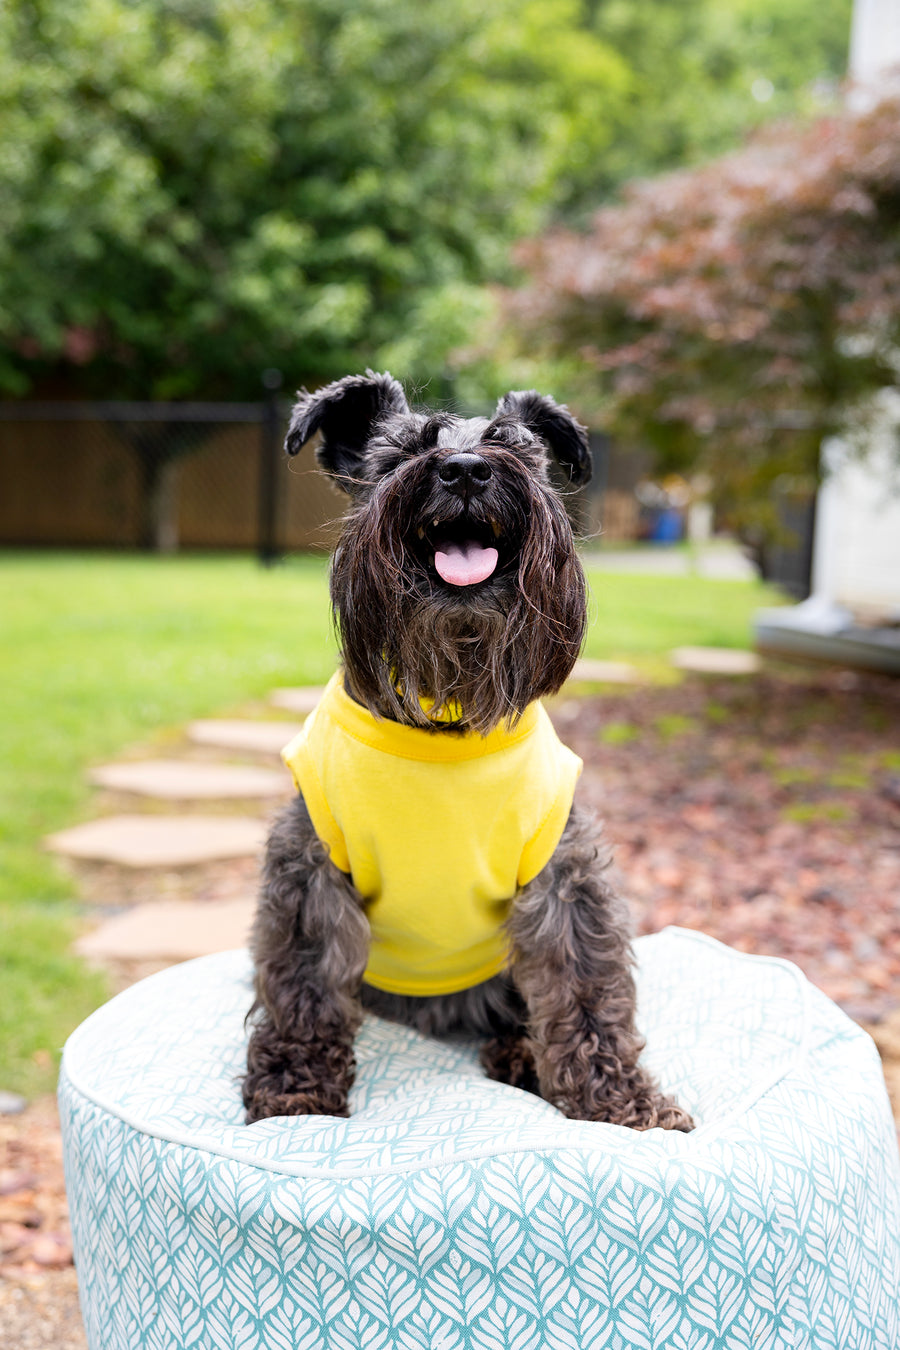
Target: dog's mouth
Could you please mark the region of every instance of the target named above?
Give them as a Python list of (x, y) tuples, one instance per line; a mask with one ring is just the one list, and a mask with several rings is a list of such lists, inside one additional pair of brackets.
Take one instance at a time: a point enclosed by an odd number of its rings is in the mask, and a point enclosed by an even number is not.
[(436, 518), (427, 526), (420, 526), (418, 533), (420, 542), (425, 546), (438, 576), (448, 585), (458, 587), (477, 585), (489, 579), (496, 572), (500, 559), (500, 547), (503, 535), (502, 527), (494, 520), (479, 522), (467, 518), (450, 521), (442, 521)]

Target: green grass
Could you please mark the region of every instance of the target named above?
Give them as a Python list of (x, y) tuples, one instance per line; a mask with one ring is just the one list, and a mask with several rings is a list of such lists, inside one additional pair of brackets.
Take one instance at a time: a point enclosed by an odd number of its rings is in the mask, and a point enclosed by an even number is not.
[(719, 580), (695, 576), (652, 576), (588, 570), (592, 593), (591, 626), (584, 654), (593, 658), (629, 660), (649, 675), (663, 679), (675, 678), (667, 659), (668, 650), (681, 645), (744, 648), (750, 647), (752, 616), (757, 608), (779, 603), (781, 597), (774, 589), (752, 581)]
[[(31, 1092), (52, 1087), (59, 1045), (74, 1025), (105, 996), (102, 981), (66, 953), (79, 912), (72, 882), (41, 846), (43, 835), (92, 816), (91, 795), (83, 777), (86, 767), (197, 716), (223, 713), (282, 684), (317, 683), (327, 678), (335, 662), (327, 594), (327, 566), (324, 558), (299, 558), (265, 571), (250, 557), (225, 555), (160, 558), (116, 554), (12, 552), (0, 555), (0, 944), (0, 1086)], [(678, 644), (746, 646), (752, 610), (774, 598), (757, 584), (688, 577), (649, 577), (593, 573), (593, 618), (586, 654), (634, 661), (649, 672), (666, 672), (666, 650)]]
[(83, 772), (91, 764), (189, 718), (226, 709), (281, 684), (320, 682), (334, 667), (325, 559), (307, 558), (267, 571), (242, 556), (165, 559), (99, 554), (0, 554), (0, 839), (0, 1085), (29, 1093), (52, 1088), (59, 1048), (69, 1031), (104, 997), (103, 981), (66, 953), (77, 913), (72, 882), (41, 846), (43, 835), (91, 816), (91, 797)]
[(51, 1090), (56, 1079), (60, 1046), (70, 1031), (107, 997), (106, 981), (100, 973), (87, 969), (68, 949), (77, 927), (71, 907), (28, 904), (0, 904), (0, 966), (2, 985), (0, 996), (0, 1086), (32, 1096)]
[(3, 686), (4, 719), (0, 731), (0, 816), (4, 854), (0, 870), (0, 899), (57, 900), (72, 892), (50, 860), (35, 852), (34, 845), (44, 833), (89, 815), (91, 801), (82, 777), (85, 766), (165, 727), (267, 693), (274, 685), (322, 681), (334, 667), (324, 559), (306, 559), (266, 572), (246, 558), (149, 559), (132, 555), (0, 555), (0, 676)]
[(728, 721), (730, 714), (729, 709), (724, 705), (710, 699), (705, 706), (704, 713), (708, 721), (714, 724), (722, 724)]
[(784, 808), (781, 813), (783, 818), (794, 823), (804, 824), (821, 823), (833, 823), (842, 822), (849, 819), (851, 814), (848, 807), (839, 803), (798, 803)]
[(811, 768), (797, 767), (777, 769), (773, 774), (774, 781), (779, 785), (785, 787), (815, 783), (818, 776), (818, 771)]
[(666, 741), (672, 740), (691, 733), (697, 730), (699, 725), (696, 719), (679, 714), (665, 714), (654, 718), (654, 724), (660, 736)]
[(603, 725), (598, 733), (598, 737), (601, 742), (610, 745), (618, 745), (629, 744), (640, 737), (640, 729), (633, 724), (621, 721), (612, 721)]

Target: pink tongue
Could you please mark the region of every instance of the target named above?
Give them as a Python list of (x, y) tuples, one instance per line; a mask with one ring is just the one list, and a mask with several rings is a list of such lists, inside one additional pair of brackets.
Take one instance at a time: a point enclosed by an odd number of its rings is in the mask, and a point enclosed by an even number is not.
[(439, 546), (435, 553), (435, 568), (444, 581), (455, 586), (463, 586), (475, 584), (486, 579), (493, 573), (498, 561), (498, 552), (496, 548), (482, 546), (474, 541), (466, 541), (461, 544), (445, 543)]

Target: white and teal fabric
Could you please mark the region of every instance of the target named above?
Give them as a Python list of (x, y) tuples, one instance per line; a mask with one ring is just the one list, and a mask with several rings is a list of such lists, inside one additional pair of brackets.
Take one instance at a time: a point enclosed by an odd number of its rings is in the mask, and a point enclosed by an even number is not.
[(669, 930), (638, 941), (640, 1014), (648, 1065), (701, 1122), (691, 1135), (568, 1121), (546, 1102), (483, 1078), (474, 1045), (436, 1042), (371, 1018), (360, 1032), (352, 1118), (285, 1118), (244, 1126), (238, 1084), (245, 1053), (244, 1016), (250, 1001), (250, 965), (244, 951), (209, 957), (167, 970), (126, 991), (86, 1020), (66, 1046), (60, 1090), (68, 1185), (82, 1307), (92, 1350), (550, 1350), (899, 1350), (900, 1330), (900, 1159), (878, 1059), (871, 1041), (789, 963), (739, 954), (697, 934)]

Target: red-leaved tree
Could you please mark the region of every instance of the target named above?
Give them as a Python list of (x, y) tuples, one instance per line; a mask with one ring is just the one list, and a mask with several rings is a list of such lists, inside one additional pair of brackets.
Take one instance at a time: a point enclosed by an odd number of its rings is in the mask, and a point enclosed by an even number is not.
[(712, 474), (717, 502), (744, 537), (761, 544), (774, 528), (771, 483), (781, 474), (817, 475), (822, 437), (861, 426), (877, 390), (900, 383), (900, 100), (888, 100), (865, 114), (846, 113), (810, 124), (770, 127), (742, 151), (689, 171), (629, 186), (621, 203), (599, 211), (586, 235), (558, 229), (519, 247), (529, 283), (509, 300), (516, 326), (530, 344), (578, 358), (584, 377), (578, 403), (624, 441), (655, 446), (663, 468), (700, 468)]

